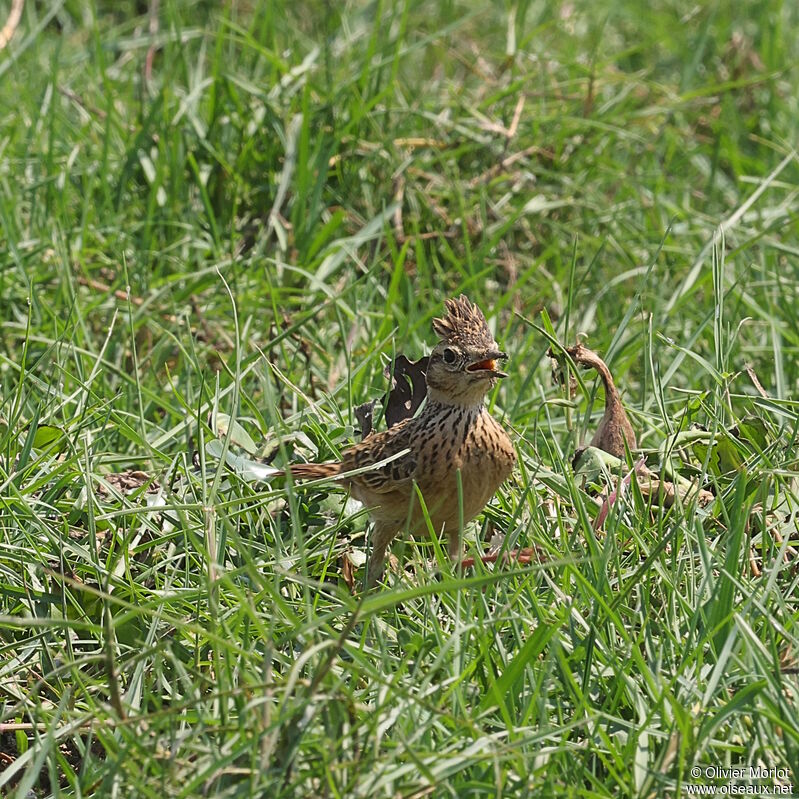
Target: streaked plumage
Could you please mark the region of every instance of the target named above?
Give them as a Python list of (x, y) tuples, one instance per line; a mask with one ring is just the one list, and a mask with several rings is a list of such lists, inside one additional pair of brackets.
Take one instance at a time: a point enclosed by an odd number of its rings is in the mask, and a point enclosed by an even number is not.
[[(443, 530), (448, 537), (448, 552), (453, 559), (460, 554), (460, 525), (475, 517), (512, 471), (516, 458), (512, 443), (503, 428), (490, 416), (483, 403), (486, 394), (504, 374), (496, 369), (496, 359), (506, 359), (496, 343), (479, 308), (463, 296), (446, 301), (447, 316), (433, 320), (434, 329), (441, 339), (431, 354), (427, 370), (428, 400), (419, 414), (371, 437), (343, 452), (341, 462), (291, 465), (290, 469), (293, 479), (336, 478), (349, 487), (353, 497), (367, 506), (376, 525), (372, 534), (372, 553), (368, 571), (368, 584), (373, 584), (382, 574), (387, 547), (398, 532), (424, 533), (427, 525), (413, 484), (418, 485), (436, 533)], [(348, 472), (375, 464), (408, 450), (387, 464), (350, 476)], [(459, 497), (457, 471), (461, 472), (462, 512)]]

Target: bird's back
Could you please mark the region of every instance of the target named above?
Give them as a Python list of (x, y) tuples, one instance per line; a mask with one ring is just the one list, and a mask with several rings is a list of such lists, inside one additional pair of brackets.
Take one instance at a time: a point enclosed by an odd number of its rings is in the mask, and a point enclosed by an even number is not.
[(346, 479), (354, 497), (373, 509), (374, 518), (404, 527), (409, 518), (411, 531), (427, 526), (418, 500), (415, 485), (419, 488), (435, 530), (456, 525), (462, 516), (464, 523), (477, 515), (511, 471), (515, 462), (515, 452), (507, 434), (482, 405), (470, 408), (433, 403), (429, 403), (418, 417), (406, 420), (387, 431), (373, 436), (344, 453), (342, 459), (343, 472), (358, 469), (383, 460), (404, 450), (408, 451), (389, 464)]

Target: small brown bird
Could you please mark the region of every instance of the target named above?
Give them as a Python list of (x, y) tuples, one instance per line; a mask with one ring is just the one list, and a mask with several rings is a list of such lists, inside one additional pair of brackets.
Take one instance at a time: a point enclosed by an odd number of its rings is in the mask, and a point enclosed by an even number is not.
[[(505, 373), (497, 369), (497, 361), (508, 357), (500, 351), (480, 309), (464, 295), (446, 301), (446, 317), (433, 319), (433, 329), (441, 339), (430, 355), (426, 376), (427, 400), (419, 415), (402, 421), (384, 432), (374, 434), (342, 453), (341, 462), (294, 464), (288, 468), (293, 479), (335, 478), (348, 487), (353, 497), (368, 507), (373, 520), (372, 549), (366, 584), (373, 585), (382, 575), (388, 546), (400, 532), (425, 533), (427, 526), (416, 488), (420, 491), (434, 530), (447, 533), (449, 557), (459, 557), (461, 526), (476, 516), (512, 471), (516, 458), (511, 439), (484, 407), (484, 397)], [(366, 468), (354, 476), (346, 473)], [(398, 456), (387, 464), (379, 465), (393, 456)], [(461, 486), (459, 499), (458, 472)]]

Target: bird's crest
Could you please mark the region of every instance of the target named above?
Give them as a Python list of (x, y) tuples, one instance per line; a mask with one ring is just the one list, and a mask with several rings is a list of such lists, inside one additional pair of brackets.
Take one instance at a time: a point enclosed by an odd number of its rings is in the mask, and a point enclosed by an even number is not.
[(449, 299), (445, 301), (447, 314), (444, 318), (433, 318), (433, 328), (443, 341), (461, 346), (468, 349), (496, 349), (496, 343), (492, 334), (488, 327), (486, 319), (479, 307), (462, 294), (456, 299)]

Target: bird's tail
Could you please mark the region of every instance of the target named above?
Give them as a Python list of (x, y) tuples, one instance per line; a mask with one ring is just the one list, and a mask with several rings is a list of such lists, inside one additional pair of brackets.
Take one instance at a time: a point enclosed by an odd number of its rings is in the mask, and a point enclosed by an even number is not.
[(302, 463), (292, 464), (287, 470), (279, 470), (274, 473), (274, 476), (283, 476), (290, 474), (294, 480), (307, 480), (320, 479), (334, 477), (341, 473), (341, 463), (331, 462), (329, 463)]

